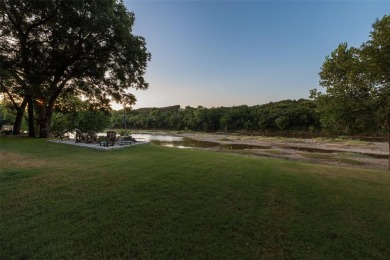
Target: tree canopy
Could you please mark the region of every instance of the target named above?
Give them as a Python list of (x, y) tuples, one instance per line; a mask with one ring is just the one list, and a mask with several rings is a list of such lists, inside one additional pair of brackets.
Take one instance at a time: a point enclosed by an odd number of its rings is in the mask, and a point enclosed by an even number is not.
[(29, 121), (36, 120), (40, 127), (40, 137), (47, 137), (50, 130), (50, 123), (56, 101), (61, 95), (68, 94), (87, 97), (90, 101), (108, 105), (111, 100), (132, 105), (136, 100), (134, 96), (126, 91), (130, 88), (147, 89), (148, 85), (144, 80), (147, 64), (151, 57), (146, 47), (146, 43), (144, 37), (132, 35), (132, 29), (135, 19), (134, 13), (128, 11), (122, 1), (110, 0), (105, 1), (93, 0), (62, 0), (28, 1), (2, 0), (0, 4), (1, 27), (0, 32), (0, 64), (1, 90), (9, 96), (14, 102), (15, 107), (24, 108), (28, 102), (29, 116)]
[(346, 43), (342, 43), (332, 52), (330, 56), (327, 56), (320, 72), (320, 85), (327, 89), (325, 94), (312, 90), (312, 95), (316, 98), (321, 115), (321, 119), (322, 127), (326, 130), (333, 133), (354, 134), (371, 133), (380, 131), (380, 122), (376, 114), (378, 104), (374, 102), (372, 94), (376, 86), (371, 81), (365, 74), (366, 68), (359, 58), (360, 50), (352, 47), (350, 49)]

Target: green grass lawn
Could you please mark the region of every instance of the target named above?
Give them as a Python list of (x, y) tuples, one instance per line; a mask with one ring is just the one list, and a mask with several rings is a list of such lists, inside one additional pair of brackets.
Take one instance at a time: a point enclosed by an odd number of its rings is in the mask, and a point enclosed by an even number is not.
[(91, 258), (95, 259), (108, 258), (196, 258), (240, 259), (257, 258), (303, 258), (318, 259), (341, 258), (363, 258), (386, 259), (390, 258), (390, 173), (385, 171), (365, 170), (318, 165), (264, 158), (248, 158), (238, 155), (215, 152), (142, 145), (111, 151), (101, 151), (54, 143), (36, 139), (1, 137), (0, 145), (0, 258)]

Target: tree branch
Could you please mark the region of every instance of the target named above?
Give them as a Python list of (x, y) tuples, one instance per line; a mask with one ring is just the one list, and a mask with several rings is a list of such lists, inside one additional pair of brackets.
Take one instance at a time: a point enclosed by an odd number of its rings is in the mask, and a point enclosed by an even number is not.
[(58, 9), (58, 4), (51, 14), (46, 17), (47, 18), (42, 19), (38, 22), (34, 24), (33, 24), (27, 28), (25, 33), (26, 37), (27, 37), (27, 36), (31, 31), (33, 29), (39, 26), (44, 24), (50, 20), (56, 13)]
[(18, 110), (20, 109), (20, 107), (17, 103), (12, 95), (8, 89), (3, 83), (4, 82), (0, 82), (0, 88), (3, 92), (7, 94), (7, 95), (11, 101), (15, 109)]

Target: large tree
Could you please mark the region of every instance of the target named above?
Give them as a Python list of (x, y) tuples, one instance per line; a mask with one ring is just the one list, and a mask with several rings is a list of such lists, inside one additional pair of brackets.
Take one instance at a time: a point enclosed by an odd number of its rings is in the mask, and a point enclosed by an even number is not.
[(35, 118), (40, 128), (39, 137), (47, 137), (50, 131), (50, 125), (54, 107), (57, 100), (62, 94), (88, 97), (91, 101), (106, 104), (113, 100), (128, 104), (133, 104), (136, 98), (126, 90), (132, 87), (145, 90), (148, 86), (143, 77), (146, 71), (147, 63), (152, 55), (147, 51), (144, 37), (132, 35), (132, 27), (135, 21), (134, 14), (126, 9), (122, 1), (110, 0), (48, 0), (42, 1), (0, 0), (0, 76), (2, 91), (7, 92), (16, 100), (21, 100), (19, 107), (23, 108), (24, 102), (28, 103), (29, 117), (30, 122), (34, 120), (34, 110), (36, 113)]
[(358, 134), (378, 132), (377, 116), (375, 114), (377, 110), (377, 105), (373, 100), (373, 93), (375, 86), (365, 74), (366, 68), (362, 62), (360, 56), (360, 50), (355, 48), (349, 48), (347, 44), (343, 43), (338, 46), (325, 60), (320, 73), (320, 85), (326, 89), (326, 94), (317, 93), (316, 90), (312, 91), (313, 97), (315, 97), (321, 114), (321, 125), (327, 131), (332, 133), (353, 134)]
[[(358, 133), (388, 131), (389, 153), (390, 151), (390, 16), (386, 15), (381, 19), (376, 21), (373, 25), (373, 29), (370, 35), (370, 39), (358, 48), (348, 48), (346, 43), (340, 45), (325, 60), (320, 73), (320, 85), (326, 89), (326, 93), (317, 92), (317, 90), (311, 90), (311, 96), (318, 101), (318, 107), (321, 113), (321, 121), (325, 128), (334, 131), (349, 134), (354, 134)], [(390, 169), (390, 155), (389, 157), (389, 171)]]

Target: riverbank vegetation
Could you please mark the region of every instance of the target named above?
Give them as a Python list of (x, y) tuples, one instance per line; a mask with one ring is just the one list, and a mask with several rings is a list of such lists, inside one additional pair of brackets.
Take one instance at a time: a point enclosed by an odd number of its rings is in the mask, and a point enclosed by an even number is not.
[(273, 131), (288, 130), (309, 131), (313, 132), (320, 131), (319, 115), (315, 110), (316, 105), (313, 101), (301, 99), (302, 100), (287, 100), (254, 106), (245, 106), (206, 108), (200, 106), (196, 108), (187, 106), (184, 109), (179, 106), (174, 106), (162, 108), (146, 108), (129, 111), (125, 115), (124, 111), (118, 111), (113, 113), (112, 122), (114, 127), (123, 127), (125, 119), (127, 127), (135, 129), (153, 129), (186, 130), (212, 132), (219, 131)]
[(107, 152), (53, 143), (40, 139), (1, 137), (0, 176), (1, 219), (0, 232), (0, 258), (221, 258), (231, 259), (244, 258), (363, 258), (386, 259), (390, 253), (390, 230), (388, 225), (390, 202), (390, 175), (385, 171), (333, 167), (281, 160), (261, 158), (250, 158), (229, 154), (197, 150), (184, 150), (148, 145), (138, 146)]
[[(160, 108), (144, 108), (127, 111), (121, 110), (112, 112), (112, 127), (117, 128), (146, 129), (163, 130), (183, 130), (213, 132), (255, 132), (270, 135), (293, 135), (302, 136), (348, 134), (356, 134), (356, 132), (347, 132), (331, 128), (322, 127), (321, 122), (321, 113), (318, 112), (317, 103), (311, 100), (302, 99), (298, 100), (286, 100), (253, 106), (246, 106), (246, 105), (230, 107), (204, 108), (200, 106), (195, 108), (188, 106), (182, 109), (180, 105)], [(370, 128), (362, 129), (358, 134), (362, 136), (384, 136), (386, 131), (380, 116), (372, 113), (370, 121)]]
[[(275, 136), (310, 137), (327, 136), (348, 135), (348, 133), (334, 131), (323, 127), (321, 123), (321, 115), (318, 111), (316, 102), (307, 99), (293, 100), (286, 100), (253, 106), (241, 105), (243, 106), (206, 108), (201, 106), (195, 107), (188, 106), (182, 109), (179, 105), (159, 108), (143, 108), (139, 109), (111, 111), (107, 108), (73, 97), (66, 99), (62, 99), (55, 109), (52, 118), (52, 131), (62, 131), (76, 128), (84, 130), (102, 131), (107, 128), (120, 129), (159, 130), (191, 131), (208, 132), (228, 132), (252, 133)], [(367, 131), (353, 132), (349, 133), (361, 136), (382, 137), (376, 140), (384, 140), (385, 130), (380, 116), (373, 114), (370, 120), (371, 124)], [(11, 105), (4, 99), (0, 104), (0, 113), (3, 124), (11, 125), (15, 117)], [(27, 130), (27, 122), (24, 122), (22, 129)]]

